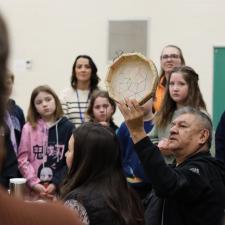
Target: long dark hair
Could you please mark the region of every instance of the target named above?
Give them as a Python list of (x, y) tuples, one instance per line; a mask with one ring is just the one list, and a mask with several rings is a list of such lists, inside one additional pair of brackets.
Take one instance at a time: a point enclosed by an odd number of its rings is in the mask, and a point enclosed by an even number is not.
[(182, 74), (183, 78), (187, 83), (188, 87), (188, 95), (186, 101), (184, 102), (184, 106), (189, 106), (197, 109), (206, 111), (206, 105), (203, 99), (202, 94), (200, 90), (198, 82), (199, 78), (198, 74), (191, 67), (187, 66), (179, 66), (181, 67), (176, 67), (171, 71), (167, 85), (163, 101), (159, 111), (156, 115), (154, 121), (155, 119), (155, 123), (158, 128), (163, 128), (167, 126), (167, 125), (172, 119), (174, 111), (177, 109), (176, 103), (171, 97), (169, 91), (169, 85), (171, 77), (172, 74), (178, 72)]
[(4, 155), (5, 145), (5, 136), (6, 132), (4, 124), (4, 119), (6, 104), (5, 97), (7, 93), (6, 80), (7, 67), (7, 63), (9, 52), (9, 45), (8, 32), (7, 27), (4, 20), (0, 14), (0, 168), (2, 165), (2, 160)]
[(108, 207), (113, 211), (118, 222), (118, 224), (129, 225), (133, 225), (144, 224), (143, 213), (141, 205), (138, 198), (136, 196), (129, 188), (126, 179), (123, 174), (121, 162), (120, 150), (119, 143), (116, 136), (111, 129), (98, 123), (89, 122), (83, 124), (74, 131), (74, 158), (63, 187), (62, 188), (62, 198), (66, 197), (68, 193), (78, 188), (81, 191), (78, 197), (82, 199), (82, 192), (93, 191), (101, 194)]
[(6, 25), (1, 15), (0, 16), (0, 122), (1, 126), (4, 122), (3, 123), (4, 118), (5, 110), (6, 105), (5, 96), (7, 92), (6, 82), (7, 64), (8, 57), (9, 53), (9, 48), (8, 33)]
[(100, 80), (100, 79), (97, 74), (97, 67), (96, 65), (90, 56), (86, 55), (79, 55), (75, 60), (72, 68), (72, 72), (70, 81), (71, 83), (71, 85), (75, 90), (77, 85), (77, 80), (75, 72), (75, 69), (78, 59), (83, 58), (88, 59), (90, 67), (91, 67), (91, 75), (90, 86), (90, 90), (91, 92), (96, 89), (98, 88), (98, 84)]

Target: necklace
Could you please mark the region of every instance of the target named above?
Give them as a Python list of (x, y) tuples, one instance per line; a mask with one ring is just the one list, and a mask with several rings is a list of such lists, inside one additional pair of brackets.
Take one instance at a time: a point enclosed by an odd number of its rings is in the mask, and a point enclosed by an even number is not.
[[(85, 122), (84, 121), (83, 113), (81, 109), (80, 100), (79, 95), (77, 89), (75, 89), (77, 100), (78, 107), (80, 120), (81, 120), (81, 123)], [(85, 103), (85, 106), (86, 108), (90, 97), (90, 91), (89, 91), (87, 99)]]

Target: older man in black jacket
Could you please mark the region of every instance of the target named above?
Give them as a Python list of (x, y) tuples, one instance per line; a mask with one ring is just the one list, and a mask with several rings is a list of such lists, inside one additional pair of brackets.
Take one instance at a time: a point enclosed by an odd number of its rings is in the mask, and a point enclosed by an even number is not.
[(209, 149), (211, 145), (212, 127), (211, 121), (207, 115), (199, 111), (189, 107), (182, 108), (176, 112), (175, 118), (171, 125), (170, 135), (168, 139), (159, 144), (160, 148), (172, 150), (176, 159), (176, 164), (172, 166), (168, 166), (164, 161), (159, 148), (151, 143), (145, 132), (143, 126), (143, 114), (142, 107), (134, 100), (127, 100), (124, 102), (120, 102), (119, 107), (124, 117), (128, 127), (138, 155), (142, 163), (146, 173), (152, 181), (153, 190), (149, 197), (149, 203), (146, 212), (146, 224), (153, 225), (221, 225), (223, 221), (225, 202), (225, 169), (221, 163), (213, 158), (210, 154)]

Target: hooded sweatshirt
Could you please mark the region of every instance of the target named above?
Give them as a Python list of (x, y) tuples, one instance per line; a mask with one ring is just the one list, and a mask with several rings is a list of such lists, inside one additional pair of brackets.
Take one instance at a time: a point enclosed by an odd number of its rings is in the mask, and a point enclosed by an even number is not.
[(28, 185), (32, 187), (36, 184), (42, 182), (53, 183), (57, 187), (61, 182), (65, 175), (66, 170), (66, 166), (65, 153), (68, 148), (68, 142), (72, 134), (74, 126), (67, 118), (63, 117), (57, 121), (50, 127), (41, 119), (38, 120), (36, 128), (32, 128), (31, 124), (29, 122), (24, 125), (22, 132), (21, 140), (19, 148), (18, 156), (18, 160), (19, 168), (21, 173), (27, 180)]

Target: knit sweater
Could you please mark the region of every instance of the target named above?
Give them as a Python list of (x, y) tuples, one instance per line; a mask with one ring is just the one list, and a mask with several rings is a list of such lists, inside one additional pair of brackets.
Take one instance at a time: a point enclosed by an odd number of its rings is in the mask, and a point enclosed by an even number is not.
[(60, 94), (60, 99), (63, 109), (65, 116), (76, 126), (74, 127), (79, 127), (84, 121), (84, 113), (86, 112), (88, 105), (89, 101), (89, 97), (90, 91), (88, 90), (80, 90), (78, 89), (76, 90), (71, 87), (68, 88), (63, 90)]

